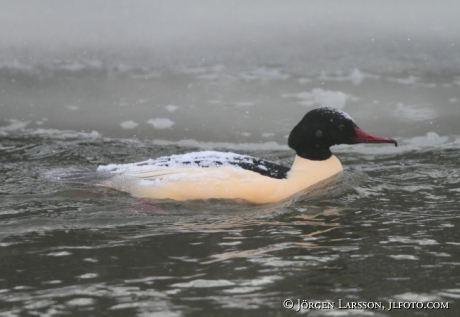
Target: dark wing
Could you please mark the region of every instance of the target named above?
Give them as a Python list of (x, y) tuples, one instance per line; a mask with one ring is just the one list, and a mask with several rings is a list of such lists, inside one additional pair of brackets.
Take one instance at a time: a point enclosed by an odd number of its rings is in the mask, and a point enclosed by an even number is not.
[(261, 174), (261, 175), (277, 179), (283, 179), (287, 178), (287, 173), (289, 172), (290, 168), (280, 165), (267, 161), (255, 158), (252, 158), (252, 163), (242, 162), (233, 164), (247, 170), (249, 170)]

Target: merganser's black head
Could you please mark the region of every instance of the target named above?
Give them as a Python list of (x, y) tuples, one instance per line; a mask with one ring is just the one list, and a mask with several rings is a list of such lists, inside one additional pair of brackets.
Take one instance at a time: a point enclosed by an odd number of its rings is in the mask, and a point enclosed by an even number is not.
[(397, 147), (397, 143), (394, 139), (377, 137), (367, 134), (358, 127), (350, 116), (344, 112), (333, 108), (324, 107), (312, 110), (306, 114), (300, 122), (294, 127), (289, 136), (288, 143), (289, 147), (295, 150), (300, 157), (312, 160), (325, 160), (331, 157), (332, 154), (329, 148), (334, 145), (343, 144), (372, 143), (393, 143)]

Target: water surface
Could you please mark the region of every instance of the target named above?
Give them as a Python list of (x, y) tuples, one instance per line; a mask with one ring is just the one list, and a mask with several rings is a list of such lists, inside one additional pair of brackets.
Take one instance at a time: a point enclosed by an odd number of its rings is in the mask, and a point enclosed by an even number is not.
[[(199, 1), (197, 5), (158, 1), (157, 7), (144, 0), (133, 4), (97, 2), (92, 6), (50, 2), (46, 10), (6, 0), (0, 18), (1, 43), (0, 76), (0, 316), (279, 316), (307, 313), (295, 306), (289, 311), (282, 307), (285, 299), (327, 302), (382, 302), (386, 308), (390, 301), (449, 303), (449, 310), (412, 309), (387, 310), (309, 310), (308, 316), (457, 316), (460, 310), (460, 220), (458, 204), (460, 192), (460, 117), (459, 8), (457, 2), (442, 1), (442, 5), (407, 1), (403, 4), (383, 2), (301, 2), (252, 4)], [(110, 163), (126, 163), (205, 149), (229, 151), (260, 157), (283, 165), (291, 165), (294, 153), (286, 146), (287, 134), (306, 112), (320, 106), (336, 107), (350, 114), (365, 132), (398, 140), (400, 146), (382, 145), (339, 146), (332, 149), (344, 166), (343, 175), (300, 200), (260, 206), (223, 201), (165, 202), (136, 199), (125, 193), (89, 186), (50, 182), (43, 175), (57, 168), (95, 168)]]

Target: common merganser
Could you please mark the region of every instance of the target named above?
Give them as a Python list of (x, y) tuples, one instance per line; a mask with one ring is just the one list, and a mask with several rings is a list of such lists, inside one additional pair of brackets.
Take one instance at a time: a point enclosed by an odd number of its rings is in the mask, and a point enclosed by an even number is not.
[(290, 168), (249, 156), (223, 152), (207, 151), (164, 157), (137, 163), (128, 164), (99, 166), (96, 172), (98, 181), (94, 182), (98, 185), (127, 192), (136, 197), (142, 198), (175, 200), (218, 199), (242, 200), (259, 204), (280, 202), (288, 199), (316, 184), (341, 172), (342, 166), (339, 160), (330, 151), (331, 146), (341, 144), (374, 143), (392, 143), (397, 146), (395, 139), (372, 136), (361, 130), (349, 115), (342, 111), (331, 108), (324, 107), (309, 111), (290, 133), (287, 144), (296, 152), (295, 160)]

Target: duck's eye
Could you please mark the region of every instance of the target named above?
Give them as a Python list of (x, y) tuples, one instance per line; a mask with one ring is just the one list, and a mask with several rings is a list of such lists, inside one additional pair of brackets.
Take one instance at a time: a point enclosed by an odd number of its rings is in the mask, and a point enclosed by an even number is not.
[(344, 124), (340, 124), (338, 127), (339, 131), (343, 131), (345, 127)]
[(323, 134), (322, 130), (318, 129), (319, 130), (316, 130), (315, 134), (317, 137), (321, 137)]

